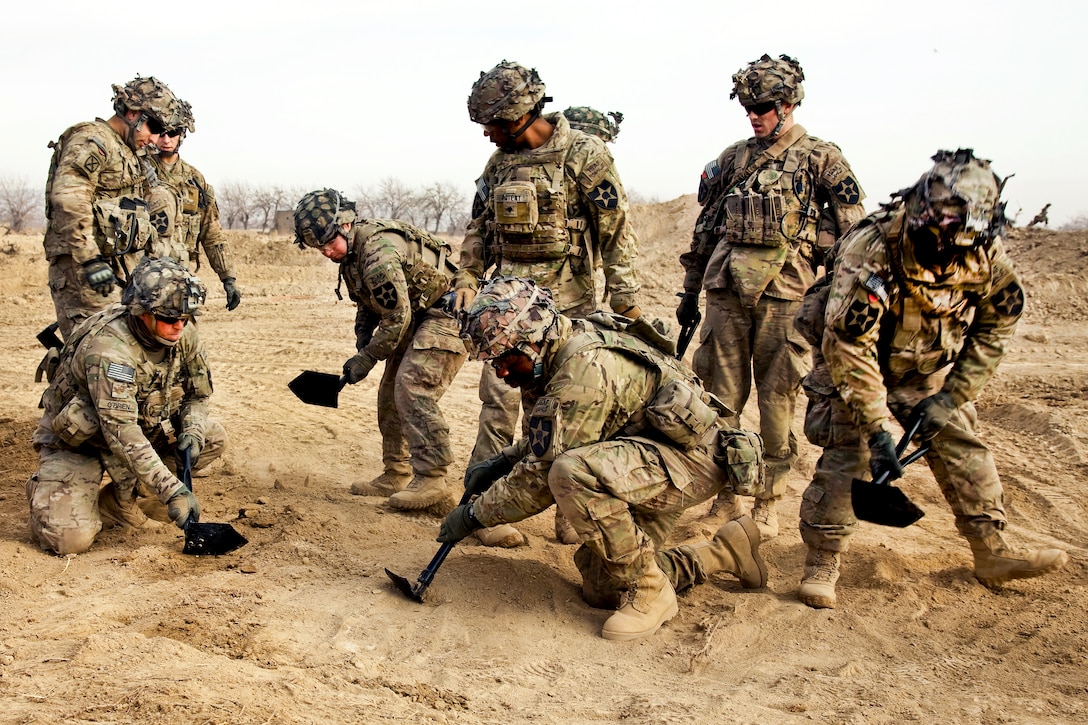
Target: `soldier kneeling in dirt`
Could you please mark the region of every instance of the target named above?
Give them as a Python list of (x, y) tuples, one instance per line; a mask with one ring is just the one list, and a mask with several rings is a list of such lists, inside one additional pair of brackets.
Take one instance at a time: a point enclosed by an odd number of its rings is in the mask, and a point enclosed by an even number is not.
[(468, 308), (464, 330), (476, 359), (487, 360), (506, 384), (519, 389), (529, 402), (529, 436), (466, 471), (466, 488), (481, 495), (451, 512), (441, 526), (439, 542), (458, 541), (481, 527), (520, 521), (556, 504), (582, 540), (574, 559), (582, 575), (584, 596), (590, 605), (619, 610), (604, 623), (601, 636), (618, 641), (650, 636), (679, 611), (675, 592), (704, 581), (719, 570), (736, 575), (745, 588), (764, 587), (768, 574), (759, 554), (759, 530), (750, 516), (726, 523), (710, 541), (657, 552), (684, 510), (731, 488), (747, 494), (763, 483), (762, 444), (757, 434), (722, 427), (720, 420), (733, 413), (703, 389), (693, 373), (664, 351), (670, 342), (643, 318), (634, 321), (613, 313), (594, 313), (587, 319), (571, 319), (558, 313), (550, 293), (527, 278), (497, 277), (488, 282)]
[[(188, 269), (172, 259), (145, 258), (135, 269), (120, 301), (84, 320), (71, 332), (60, 354), (59, 365), (43, 398), (44, 413), (32, 440), (41, 460), (39, 470), (26, 482), (31, 534), (42, 548), (63, 555), (86, 552), (105, 523), (137, 528), (159, 526), (136, 506), (136, 487), (151, 491), (167, 506), (170, 517), (179, 527), (199, 519), (200, 505), (191, 490), (173, 472), (161, 456), (180, 457), (187, 451), (194, 469), (204, 468), (224, 452), (227, 437), (221, 424), (208, 418), (208, 399), (213, 390), (206, 352), (192, 319), (205, 299), (205, 287)], [(108, 472), (111, 482), (102, 488), (103, 473)]]
[(975, 434), (977, 415), (972, 403), (997, 369), (1024, 309), (1025, 293), (1001, 240), (1005, 224), (1000, 182), (986, 160), (976, 159), (970, 149), (937, 152), (934, 166), (912, 186), (896, 194), (900, 198), (859, 222), (837, 244), (827, 262), (831, 272), (810, 289), (794, 323), (816, 350), (814, 370), (803, 382), (810, 399), (805, 424), (806, 437), (824, 450), (802, 500), (800, 530), (808, 549), (798, 598), (816, 609), (835, 607), (840, 560), (857, 525), (852, 498), (852, 480), (869, 470), (875, 480), (885, 473), (891, 481), (904, 475), (892, 431), (895, 420), (929, 444), (925, 456), (955, 516), (955, 525), (974, 553), (974, 575), (985, 585), (1044, 574), (1065, 564), (1068, 555), (1057, 548), (1015, 552), (1002, 538), (1006, 523), (1002, 488), (991, 453)]

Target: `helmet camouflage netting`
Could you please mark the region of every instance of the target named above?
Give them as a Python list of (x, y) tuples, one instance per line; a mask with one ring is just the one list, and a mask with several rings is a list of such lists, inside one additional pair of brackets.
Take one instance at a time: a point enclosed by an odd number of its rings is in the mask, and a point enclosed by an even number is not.
[(354, 223), (356, 219), (355, 204), (336, 190), (327, 188), (307, 193), (298, 203), (294, 212), (294, 219), (296, 236), (295, 241), (300, 248), (311, 247), (321, 247), (334, 239), (342, 224)]
[(606, 142), (611, 142), (617, 137), (620, 131), (619, 127), (624, 117), (621, 112), (608, 112), (607, 115), (591, 107), (585, 106), (569, 107), (563, 111), (563, 115), (567, 118), (572, 128), (600, 137)]
[(481, 72), (479, 79), (473, 84), (467, 104), (470, 118), (474, 123), (487, 124), (496, 119), (508, 121), (515, 121), (550, 99), (545, 98), (545, 85), (535, 69), (527, 69), (519, 64), (504, 60), (486, 73)]
[(200, 306), (206, 300), (206, 291), (202, 282), (186, 266), (171, 258), (157, 258), (145, 257), (134, 270), (122, 294), (122, 302), (134, 313), (146, 312), (167, 317), (191, 317), (200, 314)]
[(165, 126), (171, 123), (178, 111), (178, 100), (166, 85), (154, 77), (138, 77), (123, 85), (113, 85), (113, 106), (116, 113), (121, 116), (128, 110), (138, 111), (156, 120)]
[(800, 103), (804, 97), (802, 82), (804, 78), (803, 70), (797, 60), (786, 55), (781, 55), (775, 60), (765, 53), (761, 58), (753, 62), (733, 75), (733, 88), (729, 99), (738, 98), (743, 107), (774, 101), (796, 105)]
[(955, 237), (957, 246), (970, 246), (986, 241), (995, 234), (1004, 223), (1004, 203), (1000, 202), (1002, 182), (990, 168), (990, 160), (975, 158), (972, 149), (959, 149), (954, 152), (940, 149), (932, 158), (934, 166), (922, 175), (914, 185), (896, 194), (905, 197), (909, 224), (913, 229), (937, 224), (942, 216), (948, 214), (963, 217), (963, 230)]
[[(550, 290), (537, 286), (532, 279), (513, 277), (496, 277), (486, 283), (467, 310), (462, 335), (468, 342), (473, 360), (489, 360), (515, 349), (529, 356), (535, 363), (539, 363), (544, 342), (557, 337), (558, 314)], [(533, 350), (533, 344), (541, 349)]]

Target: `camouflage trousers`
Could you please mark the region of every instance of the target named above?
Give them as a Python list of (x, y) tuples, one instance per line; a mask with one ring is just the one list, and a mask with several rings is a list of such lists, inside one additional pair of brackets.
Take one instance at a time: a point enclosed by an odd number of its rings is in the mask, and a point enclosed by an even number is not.
[(49, 260), (48, 281), (62, 340), (66, 340), (74, 327), (80, 322), (113, 303), (120, 301), (120, 288), (115, 286), (108, 296), (103, 296), (87, 285), (83, 268), (69, 255), (61, 255)]
[[(658, 553), (658, 548), (666, 541), (684, 510), (712, 498), (728, 483), (725, 474), (703, 447), (686, 452), (675, 449), (668, 451), (668, 464), (656, 444), (640, 439), (615, 439), (567, 451), (553, 461), (547, 480), (558, 507), (584, 542), (574, 556), (583, 580), (583, 595), (589, 604), (603, 608), (616, 608), (621, 593), (629, 588), (655, 559), (678, 591), (707, 579), (695, 554), (681, 547)], [(674, 480), (689, 481), (683, 489), (676, 487)]]
[(383, 464), (386, 471), (407, 472), (408, 464), (416, 475), (443, 476), (454, 459), (449, 439), (449, 427), (438, 404), (464, 363), (467, 353), (459, 334), (458, 322), (446, 313), (434, 308), (425, 311), (413, 334), (407, 335), (387, 361), (377, 394), (378, 420), (383, 446)]
[(693, 369), (707, 388), (738, 413), (729, 423), (734, 427), (740, 428), (740, 415), (749, 397), (754, 379), (760, 418), (760, 432), (764, 442), (768, 487), (758, 498), (780, 498), (785, 492), (785, 477), (797, 458), (798, 443), (791, 427), (801, 380), (809, 369), (809, 345), (793, 327), (793, 319), (801, 303), (762, 296), (754, 307), (745, 307), (733, 291), (719, 289), (707, 291), (706, 316), (700, 331), (700, 344), (693, 356)]
[[(843, 552), (847, 550), (849, 536), (858, 528), (852, 507), (851, 482), (853, 478), (869, 479), (867, 440), (863, 440), (845, 404), (837, 394), (811, 400), (807, 413), (805, 431), (811, 442), (824, 448), (816, 465), (813, 478), (803, 495), (800, 511), (800, 532), (804, 542), (818, 549)], [(977, 413), (969, 402), (956, 411), (943, 431), (930, 441), (931, 450), (924, 456), (954, 514), (956, 528), (965, 537), (982, 538), (1006, 526), (1002, 487), (991, 452), (976, 436)], [(889, 408), (901, 425), (905, 425), (914, 406), (924, 398), (940, 390), (944, 375), (925, 376), (916, 374), (899, 385), (888, 389)]]
[[(121, 500), (134, 501), (138, 482), (133, 472), (109, 451), (91, 452), (81, 450), (63, 449), (46, 446), (39, 450), (39, 470), (26, 482), (26, 493), (30, 509), (29, 524), (31, 535), (43, 549), (62, 555), (82, 553), (90, 547), (102, 526), (98, 508), (98, 498), (104, 472), (109, 473)], [(205, 468), (223, 454), (227, 443), (225, 428), (217, 421), (209, 420), (205, 432), (205, 443), (193, 473)], [(164, 444), (155, 447), (163, 460), (174, 471), (174, 445)]]

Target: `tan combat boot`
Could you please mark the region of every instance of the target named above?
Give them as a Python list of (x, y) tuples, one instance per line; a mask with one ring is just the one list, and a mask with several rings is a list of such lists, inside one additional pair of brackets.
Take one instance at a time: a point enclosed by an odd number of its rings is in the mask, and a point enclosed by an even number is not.
[(706, 575), (723, 571), (737, 576), (744, 588), (760, 588), (766, 585), (768, 577), (767, 568), (758, 550), (761, 538), (757, 524), (751, 517), (745, 516), (738, 520), (728, 522), (719, 529), (711, 540), (694, 544), (690, 546), (699, 560)]
[(763, 540), (769, 540), (776, 537), (779, 532), (779, 528), (776, 510), (775, 509), (776, 499), (760, 499), (756, 498), (751, 514), (758, 527)]
[(732, 492), (723, 490), (718, 494), (705, 518), (717, 519), (719, 520), (723, 518), (727, 521), (737, 520), (746, 514), (745, 508), (741, 498)]
[(803, 577), (798, 592), (798, 597), (801, 602), (813, 608), (834, 608), (836, 604), (835, 584), (839, 578), (840, 552), (817, 549), (810, 545), (807, 548)]
[(367, 482), (360, 481), (352, 484), (350, 491), (352, 495), (369, 496), (379, 496), (388, 497), (406, 488), (411, 480), (411, 474), (392, 471), (387, 471)]
[(678, 612), (677, 598), (672, 585), (656, 563), (651, 563), (632, 588), (625, 593), (622, 606), (604, 623), (601, 634), (604, 639), (624, 641), (650, 636), (658, 630), (663, 623), (675, 616)]
[(428, 476), (417, 474), (411, 479), (406, 488), (393, 494), (388, 500), (389, 505), (395, 509), (406, 510), (412, 510), (425, 509), (440, 503), (448, 503), (450, 496), (445, 484), (445, 476)]
[(567, 520), (557, 506), (555, 512), (555, 532), (557, 540), (563, 544), (571, 545), (581, 543), (581, 539), (571, 523)]
[(1007, 545), (1000, 533), (995, 532), (984, 538), (967, 538), (974, 556), (974, 572), (977, 579), (986, 586), (994, 586), (1013, 579), (1029, 578), (1039, 576), (1058, 569), (1067, 563), (1069, 557), (1065, 551), (1058, 549), (1042, 549), (1023, 551), (1016, 551)]
[(526, 537), (514, 527), (508, 524), (500, 524), (493, 527), (482, 528), (473, 532), (482, 545), (491, 547), (510, 548), (527, 545), (528, 541)]
[(135, 494), (131, 501), (120, 501), (115, 483), (110, 482), (100, 490), (98, 502), (99, 512), (104, 528), (116, 527), (129, 528), (156, 528), (162, 526), (161, 522), (150, 519), (135, 502)]

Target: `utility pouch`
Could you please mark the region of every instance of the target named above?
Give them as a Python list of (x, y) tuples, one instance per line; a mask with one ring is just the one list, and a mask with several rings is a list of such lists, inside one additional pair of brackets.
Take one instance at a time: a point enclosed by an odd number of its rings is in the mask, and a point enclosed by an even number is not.
[(529, 236), (536, 230), (539, 219), (536, 185), (530, 180), (514, 180), (503, 184), (496, 188), (493, 194), (493, 201), (496, 226), (504, 235)]
[(103, 256), (120, 256), (145, 248), (152, 231), (147, 201), (130, 195), (99, 200), (93, 203), (96, 241)]
[(674, 380), (661, 387), (646, 409), (647, 417), (653, 427), (686, 450), (691, 450), (701, 443), (705, 435), (718, 421), (719, 411), (712, 407), (690, 386), (680, 380)]
[(718, 466), (725, 472), (735, 494), (749, 496), (758, 495), (765, 490), (764, 448), (762, 439), (758, 433), (737, 429), (724, 429), (719, 431), (713, 453), (713, 457)]
[(100, 430), (100, 420), (92, 404), (80, 395), (75, 395), (58, 413), (51, 422), (51, 429), (56, 436), (70, 446), (77, 447), (85, 442)]

